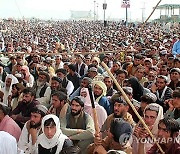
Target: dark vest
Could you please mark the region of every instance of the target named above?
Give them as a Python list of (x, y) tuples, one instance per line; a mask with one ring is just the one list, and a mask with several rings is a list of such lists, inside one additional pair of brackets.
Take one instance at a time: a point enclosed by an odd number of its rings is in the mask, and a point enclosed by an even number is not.
[(65, 77), (62, 82), (62, 87), (65, 88), (67, 87), (69, 80), (68, 81), (67, 77)]
[(40, 97), (44, 97), (45, 92), (48, 86), (47, 83), (42, 87), (42, 89), (40, 91), (39, 95)]
[[(81, 66), (79, 74), (81, 76), (85, 75), (84, 74), (85, 64), (83, 63)], [(78, 64), (76, 62), (75, 66), (77, 74), (78, 72)]]
[(86, 124), (87, 114), (83, 112), (82, 112), (78, 118), (76, 123), (75, 124), (75, 119), (72, 115), (71, 113), (68, 113), (66, 116), (67, 125), (66, 128), (77, 129), (81, 129), (86, 130)]

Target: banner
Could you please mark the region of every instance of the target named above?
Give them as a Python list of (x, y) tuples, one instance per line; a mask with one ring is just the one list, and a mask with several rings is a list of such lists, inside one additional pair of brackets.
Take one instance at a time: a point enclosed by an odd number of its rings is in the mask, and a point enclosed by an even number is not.
[(122, 2), (121, 7), (124, 8), (130, 8), (130, 0), (122, 0)]

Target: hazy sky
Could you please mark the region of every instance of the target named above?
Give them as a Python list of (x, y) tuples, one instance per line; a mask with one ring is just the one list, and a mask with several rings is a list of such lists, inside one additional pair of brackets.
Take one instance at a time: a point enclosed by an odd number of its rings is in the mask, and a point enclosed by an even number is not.
[[(91, 10), (93, 13), (94, 9), (94, 0), (0, 0), (0, 18), (6, 17), (16, 17), (20, 18), (25, 17), (36, 17), (46, 19), (54, 18), (57, 19), (69, 19), (70, 17), (70, 10), (83, 11), (87, 11)], [(131, 6), (130, 10), (129, 8), (128, 10), (128, 14), (129, 20), (134, 20), (138, 19), (141, 20), (142, 18), (142, 8), (146, 8), (144, 10), (144, 18), (148, 18), (146, 17), (151, 13), (152, 9), (157, 3), (160, 0), (130, 0)], [(125, 9), (121, 8), (121, 4), (122, 0), (106, 0), (107, 4), (106, 17), (115, 18), (119, 18), (124, 19), (125, 17)], [(98, 18), (103, 21), (103, 12), (102, 5), (105, 0), (96, 0), (96, 13), (98, 14)], [(161, 4), (180, 4), (180, 0), (162, 0)], [(151, 19), (158, 17), (159, 17), (159, 11), (156, 11), (154, 15), (153, 15)], [(180, 10), (178, 10), (174, 13), (178, 14)]]

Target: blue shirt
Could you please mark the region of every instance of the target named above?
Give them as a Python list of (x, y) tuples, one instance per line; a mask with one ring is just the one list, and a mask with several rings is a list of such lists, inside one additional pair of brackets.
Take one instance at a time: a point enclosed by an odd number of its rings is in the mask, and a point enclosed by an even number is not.
[(180, 40), (179, 40), (175, 42), (173, 46), (172, 53), (175, 57), (178, 53), (179, 56), (180, 52)]

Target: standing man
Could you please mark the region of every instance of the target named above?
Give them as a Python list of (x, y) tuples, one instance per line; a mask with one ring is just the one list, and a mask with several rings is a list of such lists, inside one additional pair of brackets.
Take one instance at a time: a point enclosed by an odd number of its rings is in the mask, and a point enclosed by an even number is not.
[(61, 120), (61, 126), (62, 132), (66, 135), (72, 140), (74, 144), (79, 146), (81, 150), (82, 154), (86, 154), (87, 147), (93, 140), (93, 134), (95, 133), (93, 120), (92, 117), (83, 111), (84, 105), (84, 101), (82, 97), (81, 96), (77, 96), (72, 100), (70, 104), (71, 112), (66, 115), (67, 116), (62, 119)]

